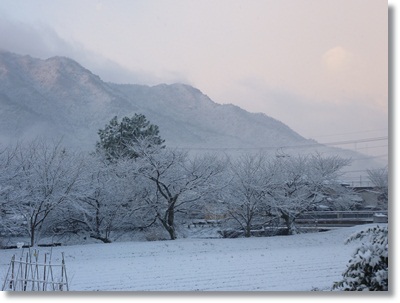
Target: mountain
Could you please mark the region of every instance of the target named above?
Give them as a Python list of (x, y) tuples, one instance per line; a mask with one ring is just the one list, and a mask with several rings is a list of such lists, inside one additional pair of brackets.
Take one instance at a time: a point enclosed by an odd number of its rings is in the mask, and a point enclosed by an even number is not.
[(150, 120), (158, 124), (167, 141), (173, 146), (201, 148), (223, 148), (260, 147), (274, 145), (300, 144), (307, 141), (284, 124), (263, 114), (253, 114), (233, 105), (221, 105), (214, 102), (196, 88), (182, 84), (167, 85), (163, 84), (151, 87), (134, 85), (119, 85), (111, 84), (112, 87), (120, 91), (126, 96), (148, 116)]
[(115, 110), (128, 104), (126, 100), (118, 98), (113, 90), (97, 76), (84, 68), (74, 61), (67, 58), (56, 57), (45, 60), (34, 59), (28, 56), (21, 56), (6, 52), (0, 52), (0, 137), (3, 141), (18, 138), (30, 138), (38, 135), (55, 137), (64, 135), (67, 142), (87, 148), (95, 141), (96, 131), (98, 127), (108, 120)]
[(97, 139), (97, 130), (102, 127), (114, 116), (132, 116), (135, 112), (145, 114), (152, 123), (159, 125), (162, 135), (170, 146), (190, 148), (231, 148), (277, 146), (308, 143), (305, 139), (282, 123), (263, 114), (253, 114), (233, 105), (221, 105), (214, 102), (199, 90), (185, 84), (159, 85), (151, 87), (142, 85), (122, 85), (106, 83), (73, 60), (62, 57), (55, 57), (44, 60), (36, 59), (29, 56), (22, 56), (2, 51), (0, 55), (0, 123), (1, 129), (0, 133), (2, 140), (31, 137), (35, 135), (64, 136), (69, 143), (91, 149)]
[[(250, 113), (236, 106), (217, 104), (196, 88), (182, 84), (147, 86), (143, 85), (107, 83), (73, 60), (63, 57), (54, 57), (44, 60), (19, 55), (5, 51), (0, 51), (0, 145), (5, 145), (12, 142), (41, 136), (58, 138), (63, 137), (64, 144), (92, 151), (98, 138), (97, 131), (108, 123), (112, 117), (133, 116), (134, 113), (144, 113), (150, 122), (159, 126), (161, 135), (169, 146), (201, 151), (206, 150), (239, 151), (264, 149), (274, 153), (309, 152), (317, 149), (321, 152), (338, 154), (355, 159), (364, 157), (357, 153), (324, 146), (312, 140), (305, 139), (280, 121), (261, 113)], [(361, 163), (355, 169), (365, 169), (365, 165)]]

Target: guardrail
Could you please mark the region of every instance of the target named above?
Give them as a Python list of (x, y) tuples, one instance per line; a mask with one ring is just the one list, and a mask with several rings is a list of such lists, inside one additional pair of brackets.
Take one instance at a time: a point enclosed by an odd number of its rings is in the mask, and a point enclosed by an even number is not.
[(306, 225), (320, 227), (351, 226), (363, 224), (374, 223), (387, 223), (388, 213), (387, 211), (317, 211), (313, 212), (308, 212), (303, 214), (296, 219), (296, 225)]

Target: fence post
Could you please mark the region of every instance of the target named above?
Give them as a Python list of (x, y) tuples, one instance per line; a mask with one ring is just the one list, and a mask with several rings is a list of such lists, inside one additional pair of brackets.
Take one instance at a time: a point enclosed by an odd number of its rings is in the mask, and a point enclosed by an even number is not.
[(67, 291), (69, 291), (68, 280), (66, 270), (64, 255), (64, 252), (62, 252), (62, 267), (61, 274), (62, 278), (60, 286), (62, 288), (59, 290), (63, 290), (64, 281), (63, 279), (65, 274), (65, 282)]
[(27, 284), (28, 274), (28, 255), (29, 255), (27, 252), (26, 257), (25, 271), (24, 276), (23, 287), (23, 291), (26, 291)]
[(12, 285), (15, 284), (14, 280), (14, 276), (15, 260), (15, 255), (13, 255), (12, 260), (12, 264), (11, 262), (12, 267), (11, 276), (12, 274), (12, 279), (10, 281), (10, 289), (14, 289), (12, 288), (16, 286)]
[[(62, 260), (61, 264), (53, 265), (51, 261), (51, 255), (48, 257), (46, 252), (43, 256), (44, 262), (40, 263), (39, 260), (39, 251), (35, 251), (33, 252), (29, 250), (26, 254), (26, 258), (20, 257), (19, 261), (15, 259), (17, 255), (13, 255), (1, 290), (4, 291), (10, 290), (11, 291), (58, 291), (69, 290), (67, 275), (66, 271), (64, 253), (62, 253)], [(49, 284), (51, 284), (51, 288), (47, 289)], [(34, 257), (32, 259), (32, 252)], [(52, 267), (58, 267), (56, 269)]]

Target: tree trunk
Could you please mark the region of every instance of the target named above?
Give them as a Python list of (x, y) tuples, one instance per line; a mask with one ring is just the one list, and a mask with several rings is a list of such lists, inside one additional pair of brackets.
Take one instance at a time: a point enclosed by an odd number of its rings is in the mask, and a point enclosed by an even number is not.
[(173, 225), (169, 225), (168, 222), (162, 219), (161, 216), (158, 216), (158, 218), (162, 224), (165, 229), (166, 229), (169, 234), (171, 240), (175, 240), (177, 238), (175, 229)]
[(31, 227), (30, 240), (30, 247), (33, 247), (35, 242), (35, 227)]
[(174, 209), (171, 204), (170, 206), (166, 211), (166, 215), (165, 213), (166, 220), (162, 218), (160, 214), (157, 215), (157, 217), (160, 221), (169, 234), (171, 240), (175, 240), (177, 238), (175, 229), (174, 224), (174, 217), (175, 213)]
[(168, 234), (169, 232), (170, 238), (171, 240), (175, 240), (177, 238), (176, 233), (174, 226), (170, 226), (167, 228)]
[(245, 237), (247, 238), (251, 237), (251, 226), (249, 223), (247, 226), (246, 224), (245, 231)]
[(286, 227), (287, 227), (287, 235), (291, 235), (296, 234), (296, 228), (294, 224), (294, 219), (289, 215), (291, 214), (285, 213), (281, 213), (281, 217), (284, 219)]
[(91, 234), (90, 237), (101, 241), (104, 243), (110, 243), (112, 242), (109, 238), (105, 237), (103, 237), (100, 235)]
[[(170, 236), (171, 240), (175, 240), (177, 238), (175, 229), (174, 224), (174, 218), (175, 212), (173, 207), (169, 207), (169, 208), (167, 211), (167, 223), (168, 227), (167, 230)], [(173, 202), (173, 204), (171, 206), (175, 204)]]

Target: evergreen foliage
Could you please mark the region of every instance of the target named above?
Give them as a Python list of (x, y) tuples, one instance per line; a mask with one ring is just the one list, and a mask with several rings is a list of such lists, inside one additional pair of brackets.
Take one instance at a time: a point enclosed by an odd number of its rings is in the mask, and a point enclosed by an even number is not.
[(359, 232), (348, 239), (347, 242), (348, 243), (357, 239), (362, 239), (368, 237), (369, 241), (361, 244), (356, 250), (352, 258), (347, 266), (347, 270), (343, 274), (343, 280), (335, 283), (333, 287), (335, 289), (349, 291), (388, 291), (388, 228), (377, 226), (367, 230)]
[(116, 115), (103, 129), (101, 129), (97, 132), (101, 140), (96, 143), (96, 151), (105, 153), (108, 160), (114, 160), (122, 158), (129, 158), (134, 159), (140, 156), (139, 150), (145, 145), (146, 148), (157, 147), (162, 147), (164, 140), (159, 135), (159, 130), (158, 126), (150, 123), (143, 114), (135, 114), (132, 118), (124, 117), (120, 123)]

